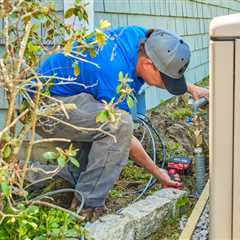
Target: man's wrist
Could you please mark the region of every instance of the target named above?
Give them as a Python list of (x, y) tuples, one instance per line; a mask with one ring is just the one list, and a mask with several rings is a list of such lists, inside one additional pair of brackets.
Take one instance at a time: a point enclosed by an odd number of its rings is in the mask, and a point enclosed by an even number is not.
[(194, 85), (192, 84), (188, 84), (187, 87), (187, 92), (191, 94), (192, 94), (193, 89)]

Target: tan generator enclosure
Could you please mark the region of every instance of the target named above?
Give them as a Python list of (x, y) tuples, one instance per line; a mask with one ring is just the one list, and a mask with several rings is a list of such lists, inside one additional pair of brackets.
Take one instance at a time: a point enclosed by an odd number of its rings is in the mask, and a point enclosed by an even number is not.
[(240, 239), (240, 13), (226, 16), (214, 18), (210, 25), (210, 239), (222, 239), (226, 240), (231, 239)]

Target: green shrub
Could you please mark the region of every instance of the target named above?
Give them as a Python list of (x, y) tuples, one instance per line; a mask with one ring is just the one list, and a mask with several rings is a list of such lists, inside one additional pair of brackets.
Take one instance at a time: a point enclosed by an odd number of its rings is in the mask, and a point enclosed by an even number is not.
[(68, 214), (56, 209), (35, 206), (27, 207), (23, 205), (18, 205), (18, 210), (21, 210), (21, 213), (18, 217), (11, 216), (5, 218), (0, 226), (0, 240), (36, 240), (50, 240), (77, 239), (83, 236), (87, 239), (87, 233), (81, 224), (77, 224), (76, 219)]

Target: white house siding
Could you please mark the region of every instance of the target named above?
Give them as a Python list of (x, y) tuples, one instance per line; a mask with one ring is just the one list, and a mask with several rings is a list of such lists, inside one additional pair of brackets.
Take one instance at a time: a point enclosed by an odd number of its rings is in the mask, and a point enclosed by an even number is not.
[[(150, 28), (162, 28), (177, 32), (179, 34), (188, 42), (191, 48), (192, 55), (190, 64), (185, 75), (188, 82), (194, 83), (202, 79), (208, 75), (208, 45), (209, 41), (208, 36), (209, 23), (213, 17), (223, 15), (239, 12), (240, 10), (240, 0), (94, 0), (95, 24), (97, 25), (100, 19), (106, 19), (110, 21), (113, 27), (128, 25), (138, 25)], [(146, 104), (148, 109), (158, 105), (162, 99), (172, 96), (165, 91), (153, 87), (149, 87), (146, 92)]]

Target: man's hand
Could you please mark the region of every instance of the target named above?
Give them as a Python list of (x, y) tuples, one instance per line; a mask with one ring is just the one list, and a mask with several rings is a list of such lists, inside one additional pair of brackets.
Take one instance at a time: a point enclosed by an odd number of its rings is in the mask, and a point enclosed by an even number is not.
[(161, 171), (161, 179), (159, 179), (161, 182), (164, 188), (177, 188), (179, 189), (183, 187), (183, 184), (182, 183), (178, 181), (174, 181), (172, 180), (171, 179), (168, 174), (166, 170), (162, 169), (160, 169)]
[(182, 188), (182, 183), (175, 181), (171, 180), (171, 179), (166, 171), (160, 168), (152, 161), (150, 157), (145, 151), (141, 144), (137, 138), (133, 136), (132, 139), (130, 147), (130, 158), (134, 161), (139, 165), (143, 167), (154, 176), (155, 176), (158, 181), (162, 183), (163, 187), (176, 188)]
[(189, 84), (188, 87), (188, 92), (193, 96), (194, 100), (198, 100), (199, 98), (204, 97), (209, 100), (209, 90), (205, 88), (199, 87), (195, 85), (191, 84)]

